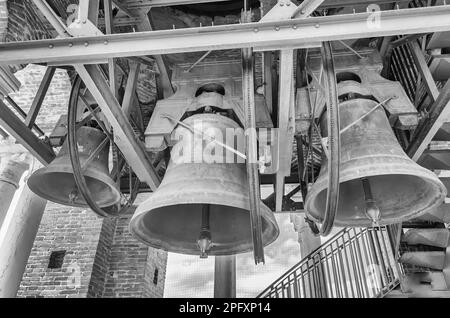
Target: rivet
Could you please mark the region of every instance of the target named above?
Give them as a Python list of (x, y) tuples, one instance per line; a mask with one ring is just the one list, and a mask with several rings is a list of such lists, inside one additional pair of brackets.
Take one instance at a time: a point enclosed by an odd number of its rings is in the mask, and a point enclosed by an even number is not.
[(318, 28), (321, 26), (318, 24), (316, 24), (315, 27)]
[(254, 30), (252, 30), (256, 33), (260, 30), (258, 28), (254, 28)]
[(52, 44), (50, 44), (49, 47), (51, 49), (55, 46)]
[(86, 42), (85, 41), (84, 46), (88, 46), (89, 44), (90, 43)]
[(276, 31), (279, 31), (280, 29), (279, 25), (278, 27), (277, 25), (275, 28)]
[(69, 43), (68, 45), (69, 47), (73, 47), (73, 43)]
[(285, 4), (288, 6), (290, 6), (290, 2), (289, 2)]
[(106, 45), (109, 43), (106, 39), (104, 42), (105, 46)]
[(301, 14), (305, 14), (305, 10), (301, 10), (300, 12)]
[(280, 3), (280, 6), (284, 6), (284, 3)]
[(292, 27), (293, 29), (297, 29), (297, 25), (293, 25)]

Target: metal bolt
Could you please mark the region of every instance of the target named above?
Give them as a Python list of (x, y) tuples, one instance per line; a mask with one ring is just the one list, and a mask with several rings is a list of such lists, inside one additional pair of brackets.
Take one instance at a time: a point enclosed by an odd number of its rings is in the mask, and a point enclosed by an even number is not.
[(284, 2), (283, 4), (281, 1), (280, 6), (284, 6)]
[(55, 46), (52, 44), (50, 44), (49, 47), (51, 49)]
[(104, 42), (105, 46), (106, 45), (109, 43), (106, 39)]
[(73, 47), (73, 43), (69, 43), (68, 45), (69, 47)]
[(301, 10), (300, 12), (301, 14), (305, 14), (305, 10)]
[(287, 2), (286, 5), (289, 6), (290, 6), (290, 2)]
[(252, 30), (256, 33), (260, 30), (258, 28), (254, 28), (254, 30)]
[(87, 47), (89, 44), (88, 42), (85, 42), (84, 45), (85, 46)]
[(292, 27), (293, 29), (297, 29), (297, 25), (293, 25)]
[(320, 24), (316, 24), (315, 26), (316, 28), (320, 28)]
[(278, 27), (277, 25), (275, 28), (276, 31), (279, 31), (280, 29), (279, 25)]

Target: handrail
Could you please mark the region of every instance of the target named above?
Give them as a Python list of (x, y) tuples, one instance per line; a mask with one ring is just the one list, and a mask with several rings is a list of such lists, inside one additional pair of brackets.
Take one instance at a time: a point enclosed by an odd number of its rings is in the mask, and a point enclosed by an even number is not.
[(349, 297), (362, 298), (382, 297), (399, 284), (402, 273), (396, 261), (387, 227), (359, 228), (345, 228), (336, 234), (320, 247), (313, 251), (274, 282), (258, 295), (258, 298), (345, 298)]

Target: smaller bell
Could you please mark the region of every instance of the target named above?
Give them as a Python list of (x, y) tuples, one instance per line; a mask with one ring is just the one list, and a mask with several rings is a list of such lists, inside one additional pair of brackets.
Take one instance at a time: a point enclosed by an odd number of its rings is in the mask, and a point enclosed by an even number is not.
[[(57, 156), (49, 165), (38, 170), (31, 175), (27, 182), (30, 189), (39, 196), (48, 200), (54, 202), (64, 205), (79, 207), (88, 207), (76, 184), (70, 159), (67, 138)], [(88, 188), (96, 203), (101, 207), (106, 207), (114, 205), (118, 203), (120, 199), (120, 193), (111, 177), (109, 175), (108, 161), (109, 149), (109, 141), (97, 156), (88, 165), (83, 172)], [(107, 136), (101, 131), (95, 128), (82, 126), (77, 131), (77, 140), (80, 162), (82, 168), (89, 157), (103, 141)]]

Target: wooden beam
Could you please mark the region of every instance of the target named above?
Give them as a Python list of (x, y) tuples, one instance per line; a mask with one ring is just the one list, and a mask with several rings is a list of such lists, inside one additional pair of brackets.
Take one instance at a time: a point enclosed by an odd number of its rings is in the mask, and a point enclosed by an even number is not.
[(275, 206), (276, 211), (282, 210), (282, 202), (284, 194), (284, 179), (291, 174), (291, 166), (295, 119), (294, 112), (294, 54), (293, 50), (282, 50), (280, 54), (280, 66), (279, 95), (278, 126), (277, 159), (278, 169), (276, 175), (275, 191), (276, 195)]
[[(114, 25), (114, 21), (112, 13), (112, 0), (104, 0), (105, 23), (105, 26), (106, 34), (112, 34), (113, 32)], [(117, 97), (118, 93), (118, 89), (116, 81), (115, 64), (114, 58), (109, 58), (108, 61), (108, 67), (109, 81), (110, 87), (115, 96)]]
[(122, 103), (122, 109), (126, 117), (130, 116), (131, 111), (134, 104), (133, 102), (135, 99), (135, 94), (137, 85), (140, 66), (140, 64), (135, 62), (130, 61), (129, 66), (130, 64), (130, 68), (126, 85), (125, 92)]
[(273, 112), (273, 97), (272, 93), (273, 89), (272, 78), (273, 59), (272, 52), (264, 52), (263, 54), (264, 76), (264, 94), (266, 103), (270, 114), (274, 113)]
[(416, 40), (408, 43), (411, 50), (411, 53), (415, 62), (417, 68), (421, 76), (423, 82), (427, 91), (433, 102), (436, 101), (439, 95), (439, 91), (436, 85), (433, 77), (426, 61), (424, 57), (424, 54)]
[(44, 165), (48, 164), (55, 158), (55, 154), (52, 148), (47, 144), (41, 140), (24, 124), (4, 102), (0, 100), (0, 125), (8, 134), (12, 136), (20, 143), (34, 156)]
[(426, 149), (433, 138), (444, 122), (447, 122), (450, 114), (450, 80), (448, 80), (430, 109), (429, 116), (420, 126), (416, 128), (414, 135), (414, 139), (407, 148), (407, 153), (414, 161), (418, 160)]
[(130, 124), (117, 100), (111, 91), (99, 67), (95, 65), (84, 65), (79, 64), (74, 65), (77, 72), (83, 80), (86, 86), (97, 102), (103, 113), (113, 128), (115, 138), (115, 142), (123, 154), (128, 163), (139, 178), (147, 183), (154, 192), (160, 183), (160, 178), (151, 163), (151, 161), (146, 154), (144, 146), (141, 141), (137, 139), (135, 134)]
[(242, 49), (242, 96), (245, 122), (244, 127), (248, 133), (246, 136), (246, 166), (249, 189), (250, 220), (255, 264), (264, 263), (264, 247), (262, 237), (262, 231), (260, 198), (260, 189), (257, 151), (258, 149), (256, 130), (256, 112), (254, 90), (254, 58), (252, 49)]
[[(174, 94), (174, 89), (171, 83), (170, 77), (163, 55), (153, 55), (156, 62), (159, 73), (159, 78), (162, 85), (162, 94), (164, 98), (167, 98)], [(140, 10), (136, 11), (130, 11), (135, 14), (140, 18), (141, 22), (136, 26), (138, 31), (142, 32), (147, 31), (153, 31), (154, 29), (150, 17), (150, 12), (147, 10)]]
[(46, 71), (41, 82), (35, 97), (33, 100), (32, 104), (25, 119), (25, 125), (29, 127), (30, 129), (34, 126), (35, 120), (39, 112), (44, 100), (49, 87), (54, 75), (56, 69), (53, 67), (47, 67)]

